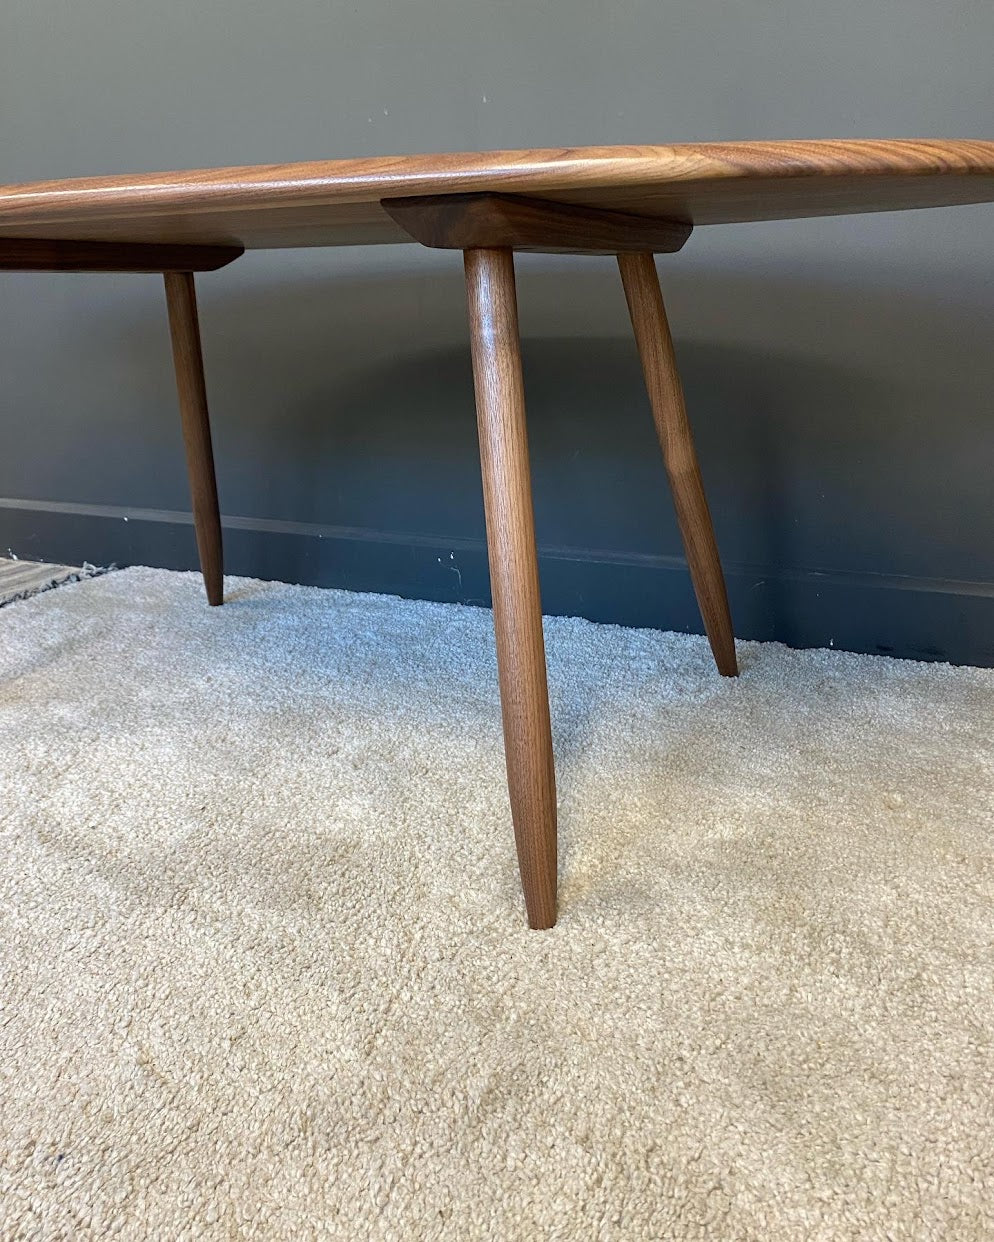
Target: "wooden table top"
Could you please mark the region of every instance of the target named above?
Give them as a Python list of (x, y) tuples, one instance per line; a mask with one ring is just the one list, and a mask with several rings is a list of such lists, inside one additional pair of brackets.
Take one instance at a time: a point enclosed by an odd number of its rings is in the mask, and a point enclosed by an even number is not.
[(383, 198), (490, 191), (684, 221), (699, 225), (929, 207), (994, 201), (994, 141), (933, 139), (714, 143), (401, 156), (78, 179), (0, 187), (0, 238), (230, 244), (253, 248), (406, 242), (410, 239), (379, 205)]

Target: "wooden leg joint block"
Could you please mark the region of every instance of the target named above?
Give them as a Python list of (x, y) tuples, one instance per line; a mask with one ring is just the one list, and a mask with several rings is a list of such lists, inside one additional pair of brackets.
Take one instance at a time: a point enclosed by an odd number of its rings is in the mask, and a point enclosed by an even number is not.
[(480, 193), (474, 194), (383, 199), (381, 205), (388, 215), (419, 243), (434, 248), (466, 250), (495, 248), (540, 253), (614, 254), (626, 252), (678, 252), (691, 234), (692, 224), (680, 220), (642, 216), (512, 195)]
[(94, 273), (152, 273), (213, 271), (229, 264), (245, 253), (240, 245), (221, 245), (138, 243), (44, 239), (0, 238), (0, 270), (9, 271), (87, 272)]

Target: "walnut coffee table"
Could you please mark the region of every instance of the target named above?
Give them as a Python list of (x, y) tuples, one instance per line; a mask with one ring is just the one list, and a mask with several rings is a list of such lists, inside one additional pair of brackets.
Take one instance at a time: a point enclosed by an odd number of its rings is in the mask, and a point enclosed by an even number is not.
[(738, 671), (723, 575), (685, 408), (653, 255), (679, 251), (697, 225), (942, 206), (994, 201), (994, 142), (920, 140), (768, 142), (521, 151), (452, 155), (424, 155), (97, 178), (0, 187), (0, 270), (164, 273), (199, 558), (210, 604), (222, 603), (222, 543), (193, 276), (223, 267), (246, 249), (412, 242), (464, 252), (510, 805), (529, 924), (549, 928), (556, 920), (557, 856), (556, 797), (515, 295), (513, 251), (616, 254), (697, 598), (719, 672), (730, 677)]

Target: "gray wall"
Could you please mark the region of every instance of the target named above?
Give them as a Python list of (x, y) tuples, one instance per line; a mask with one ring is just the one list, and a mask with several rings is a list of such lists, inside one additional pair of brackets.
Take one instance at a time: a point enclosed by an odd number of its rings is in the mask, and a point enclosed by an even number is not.
[[(994, 136), (994, 7), (986, 0), (862, 0), (659, 4), (630, 0), (389, 2), (203, 0), (5, 0), (0, 13), (0, 182), (123, 171), (431, 150), (773, 137)], [(740, 635), (994, 665), (994, 360), (994, 207), (984, 207), (699, 230), (681, 255), (659, 260)], [(251, 255), (199, 283), (229, 571), (480, 603), (487, 598), (481, 503), (459, 256), (402, 247)], [(153, 277), (5, 276), (0, 281), (0, 551), (36, 558), (194, 565), (160, 283)], [(615, 269), (609, 259), (519, 259), (519, 286), (546, 610), (662, 627), (698, 628)]]

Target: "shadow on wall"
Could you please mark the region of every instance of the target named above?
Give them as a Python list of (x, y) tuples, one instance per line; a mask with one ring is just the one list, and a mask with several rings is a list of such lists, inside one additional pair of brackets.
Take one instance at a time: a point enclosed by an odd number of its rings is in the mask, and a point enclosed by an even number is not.
[[(741, 635), (960, 659), (978, 624), (988, 645), (994, 588), (994, 518), (989, 479), (994, 450), (988, 335), (975, 313), (895, 290), (854, 299), (850, 288), (737, 274), (673, 272), (664, 280), (690, 412)], [(227, 290), (220, 280), (202, 278), (202, 314), (222, 508), (240, 521), (227, 537), (231, 572), (469, 602), (488, 600), (471, 375), (459, 263), (450, 272), (337, 281), (315, 279)], [(521, 264), (519, 286), (536, 512), (546, 611), (669, 628), (699, 628), (620, 288), (613, 269), (534, 270)], [(186, 508), (180, 457), (164, 472), (160, 444), (150, 456), (136, 422), (120, 459), (146, 483), (141, 505)], [(149, 308), (117, 345), (165, 374), (156, 420), (176, 421), (166, 373), (164, 321)], [(128, 494), (128, 482), (104, 470), (101, 499)], [(138, 546), (132, 560), (155, 560), (156, 548)], [(182, 560), (192, 566), (192, 541), (184, 531)]]
[[(722, 278), (670, 291), (671, 313), (689, 409), (726, 558), (776, 569), (864, 572), (994, 581), (994, 524), (987, 467), (994, 451), (994, 379), (984, 325), (967, 314), (960, 323), (945, 305), (926, 308), (899, 295), (853, 305), (850, 292)], [(482, 538), (483, 529), (470, 369), (460, 280), (394, 280), (261, 291), (211, 303), (206, 335), (225, 508), (231, 512), (355, 527)], [(635, 352), (615, 284), (566, 273), (519, 278), (528, 413), (540, 542), (584, 550), (680, 555), (680, 548)], [(535, 334), (552, 326), (560, 306), (572, 306), (576, 336)], [(596, 309), (607, 301), (620, 311), (615, 337), (604, 337)], [(799, 322), (820, 345), (820, 355), (796, 352)], [(745, 321), (759, 346), (729, 339)], [(680, 333), (688, 321), (696, 327), (693, 340)]]

